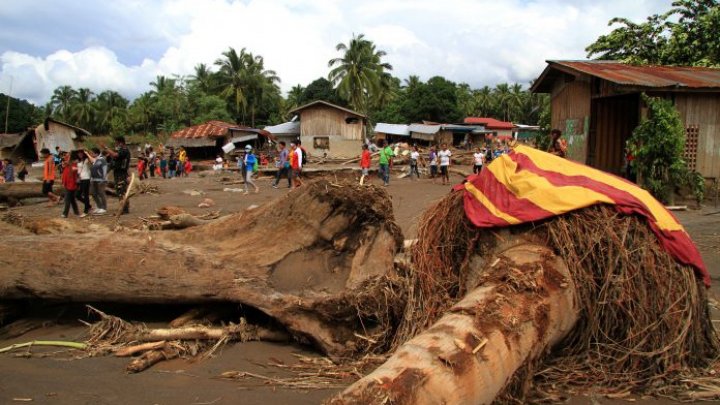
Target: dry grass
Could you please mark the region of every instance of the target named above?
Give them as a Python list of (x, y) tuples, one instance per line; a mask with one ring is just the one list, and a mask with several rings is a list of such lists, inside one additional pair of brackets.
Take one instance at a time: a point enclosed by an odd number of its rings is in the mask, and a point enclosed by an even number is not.
[[(556, 398), (558, 388), (567, 392), (582, 391), (590, 387), (621, 397), (634, 393), (646, 393), (683, 399), (718, 396), (720, 381), (707, 374), (709, 365), (719, 356), (720, 344), (709, 317), (707, 291), (690, 267), (680, 265), (663, 249), (643, 219), (619, 214), (611, 207), (597, 206), (577, 211), (536, 224), (526, 224), (509, 228), (510, 232), (543, 241), (567, 262), (577, 288), (577, 301), (581, 310), (579, 323), (565, 341), (535, 367), (531, 365), (508, 389), (504, 398), (522, 400), (531, 388), (535, 397)], [(401, 344), (427, 327), (464, 294), (463, 285), (472, 255), (485, 256), (496, 241), (491, 230), (477, 230), (465, 217), (461, 193), (453, 193), (425, 213), (419, 226), (418, 242), (412, 253), (415, 270), (410, 279), (408, 304), (394, 344)]]

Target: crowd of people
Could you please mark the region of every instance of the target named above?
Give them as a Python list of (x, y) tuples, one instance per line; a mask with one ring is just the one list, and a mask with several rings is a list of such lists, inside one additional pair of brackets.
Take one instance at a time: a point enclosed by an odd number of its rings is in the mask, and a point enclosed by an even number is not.
[[(131, 155), (123, 137), (117, 137), (114, 149), (103, 146), (66, 152), (57, 147), (52, 154), (46, 147), (40, 151), (43, 162), (42, 193), (47, 196), (49, 206), (64, 202), (62, 216), (67, 217), (71, 211), (80, 218), (89, 215), (103, 215), (107, 213), (107, 201), (105, 192), (108, 182), (108, 174), (112, 171), (116, 195), (122, 200), (128, 187)], [(402, 156), (408, 159), (408, 176), (412, 179), (421, 179), (421, 168), (434, 183), (439, 180), (444, 186), (450, 182), (449, 175), (453, 154), (446, 143), (431, 147), (423, 154), (417, 145), (389, 145), (383, 139), (376, 144), (362, 144), (360, 163), (362, 173), (360, 184), (371, 183), (372, 150), (378, 155), (377, 173), (384, 186), (390, 186), (390, 170), (396, 157)], [(139, 180), (155, 177), (164, 178), (187, 177), (194, 168), (184, 148), (159, 148), (158, 154), (150, 144), (138, 152), (137, 169)], [(287, 144), (281, 141), (278, 145), (273, 158), (277, 171), (271, 187), (279, 188), (281, 180), (287, 179), (287, 188), (294, 189), (303, 185), (302, 171), (307, 162), (307, 152), (298, 141)], [(245, 194), (259, 193), (260, 189), (255, 180), (259, 167), (269, 166), (268, 155), (262, 153), (258, 156), (251, 145), (247, 145), (237, 156), (237, 167), (243, 178)], [(477, 147), (472, 156), (473, 174), (479, 174), (488, 163), (509, 151), (508, 144), (491, 144)], [(24, 182), (28, 172), (25, 162), (20, 158), (16, 166), (11, 159), (3, 159), (0, 163), (0, 182), (14, 182), (16, 178)], [(548, 152), (563, 157), (567, 155), (567, 145), (559, 130), (552, 130)], [(228, 167), (228, 162), (219, 154), (213, 168), (220, 170)], [(65, 192), (57, 194), (52, 187), (58, 177)], [(124, 200), (123, 213), (129, 213), (129, 203)], [(95, 206), (93, 210), (91, 198)]]
[[(40, 153), (43, 163), (42, 194), (48, 197), (48, 205), (53, 206), (63, 201), (64, 205), (61, 216), (66, 219), (71, 210), (75, 216), (83, 217), (90, 215), (103, 215), (107, 213), (107, 202), (105, 190), (108, 182), (108, 173), (112, 168), (116, 193), (119, 197), (123, 197), (128, 186), (128, 173), (130, 166), (130, 154), (123, 137), (118, 137), (114, 149), (107, 147), (75, 150), (67, 152), (56, 148), (55, 153), (51, 153), (47, 148), (43, 148)], [(64, 192), (56, 194), (53, 187), (58, 176)], [(129, 205), (125, 204), (123, 212), (129, 213)], [(77, 202), (82, 203), (83, 208), (81, 213)], [(90, 202), (91, 197), (95, 204), (94, 210)]]

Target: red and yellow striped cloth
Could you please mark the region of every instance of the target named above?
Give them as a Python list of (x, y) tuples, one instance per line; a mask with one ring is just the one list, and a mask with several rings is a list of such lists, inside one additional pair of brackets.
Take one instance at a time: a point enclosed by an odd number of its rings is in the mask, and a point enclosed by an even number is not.
[(672, 214), (646, 191), (634, 184), (611, 174), (527, 146), (517, 145), (509, 154), (503, 155), (485, 167), (481, 174), (470, 176), (464, 184), (456, 186), (456, 190), (465, 190), (464, 206), (467, 217), (478, 227), (496, 227), (536, 221), (600, 203), (611, 204), (624, 214), (636, 214), (645, 217), (661, 244), (677, 261), (694, 267), (702, 277), (706, 285), (710, 286), (710, 277), (697, 249), (682, 226)]

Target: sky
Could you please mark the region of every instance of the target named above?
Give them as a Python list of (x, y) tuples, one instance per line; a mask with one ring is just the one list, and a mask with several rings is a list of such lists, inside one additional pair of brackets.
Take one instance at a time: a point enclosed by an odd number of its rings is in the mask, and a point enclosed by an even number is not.
[(230, 47), (243, 48), (265, 58), (265, 67), (278, 73), (284, 93), (297, 84), (305, 86), (317, 78), (327, 76), (329, 60), (340, 55), (334, 47), (361, 32), (387, 54), (386, 61), (393, 66), (393, 75), (403, 79), (414, 74), (425, 80), (436, 75), (476, 88), (506, 82), (527, 84), (541, 73), (547, 59), (586, 59), (584, 48), (601, 35), (609, 32), (608, 20), (620, 16), (639, 22), (649, 15), (669, 10), (671, 0), (340, 0), (113, 0), (0, 0), (0, 92), (41, 105), (49, 100), (53, 90), (59, 86), (87, 87), (96, 92), (114, 90), (131, 99), (150, 89), (149, 83), (158, 75), (191, 75), (199, 62), (211, 65)]

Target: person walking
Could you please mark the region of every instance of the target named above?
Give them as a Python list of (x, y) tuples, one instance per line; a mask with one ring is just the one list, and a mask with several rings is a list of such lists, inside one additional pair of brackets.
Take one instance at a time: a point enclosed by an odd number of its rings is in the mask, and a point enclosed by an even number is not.
[(394, 155), (391, 147), (386, 144), (385, 140), (382, 140), (378, 143), (381, 149), (379, 153), (379, 175), (383, 181), (385, 186), (389, 186), (390, 174), (390, 164), (391, 160)]
[(149, 146), (147, 154), (148, 162), (149, 174), (151, 178), (155, 177), (157, 157), (156, 153), (154, 151), (152, 146)]
[(103, 215), (107, 213), (107, 201), (105, 191), (107, 180), (108, 166), (107, 161), (98, 148), (94, 148), (90, 151), (85, 151), (91, 163), (90, 191), (96, 206), (96, 208), (92, 213), (92, 215)]
[(91, 166), (92, 164), (87, 154), (82, 150), (76, 152), (78, 157), (78, 162), (77, 166), (79, 182), (79, 189), (76, 198), (84, 204), (83, 211), (85, 215), (89, 214), (91, 208), (90, 199)]
[(443, 143), (441, 146), (441, 150), (438, 153), (438, 157), (440, 161), (440, 172), (443, 186), (449, 182), (449, 172), (448, 172), (450, 164), (450, 158), (452, 155), (451, 151), (447, 148), (447, 144)]
[(418, 163), (420, 158), (420, 154), (417, 146), (415, 145), (414, 145), (410, 154), (410, 175), (411, 181), (414, 173), (416, 175), (418, 180), (420, 179), (420, 174), (418, 168)]
[(435, 147), (431, 147), (430, 150), (428, 158), (429, 158), (430, 174), (431, 179), (433, 179), (433, 183), (434, 183), (438, 173), (438, 162), (437, 153)]
[[(116, 146), (115, 150), (105, 148), (105, 154), (113, 158), (114, 161), (113, 172), (115, 183), (115, 188), (118, 198), (122, 201), (125, 195), (128, 185), (128, 176), (130, 165), (130, 161), (131, 157), (129, 149), (126, 145), (124, 137), (121, 136), (116, 138)], [(123, 210), (123, 214), (129, 214), (129, 201), (126, 201)]]
[(256, 155), (252, 152), (252, 146), (248, 145), (245, 148), (244, 166), (245, 170), (245, 180), (244, 184), (245, 194), (249, 194), (249, 185), (252, 185), (255, 193), (259, 193), (259, 187), (255, 183), (253, 179), (253, 174), (255, 170), (255, 166), (257, 163), (257, 159)]
[(289, 159), (289, 152), (286, 147), (286, 143), (283, 141), (279, 141), (279, 149), (280, 147), (277, 163), (276, 161), (277, 171), (276, 178), (272, 186), (273, 188), (277, 188), (280, 180), (282, 176), (286, 176), (288, 181), (288, 188), (292, 188), (292, 177), (290, 164)]
[(293, 190), (303, 185), (301, 178), (303, 153), (299, 146), (295, 143), (291, 143), (290, 159), (290, 163), (292, 171), (292, 178)]
[(42, 148), (40, 154), (44, 156), (43, 175), (42, 194), (48, 196), (48, 206), (52, 206), (58, 203), (60, 197), (52, 192), (56, 174), (55, 157), (47, 148)]
[(67, 218), (71, 207), (75, 216), (85, 217), (87, 214), (80, 214), (76, 199), (76, 194), (78, 190), (78, 166), (76, 161), (78, 157), (76, 151), (65, 154), (61, 180), (62, 184), (65, 189), (64, 208), (61, 217), (63, 218)]
[(473, 155), (474, 162), (473, 171), (474, 174), (479, 174), (481, 171), (483, 167), (485, 160), (485, 151), (480, 147), (478, 147), (476, 152)]

